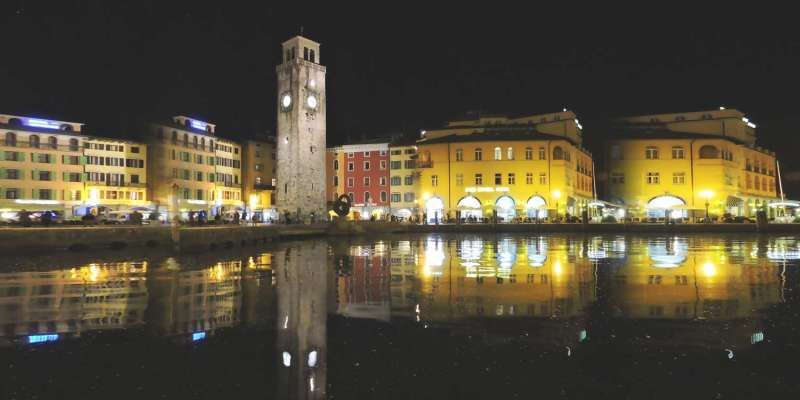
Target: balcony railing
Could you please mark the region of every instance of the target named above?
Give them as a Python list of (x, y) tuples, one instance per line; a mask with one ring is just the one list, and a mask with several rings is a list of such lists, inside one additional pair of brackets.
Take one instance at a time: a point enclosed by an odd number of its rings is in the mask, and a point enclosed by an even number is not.
[(1, 141), (0, 145), (7, 147), (34, 149), (57, 151), (81, 152), (82, 150), (81, 146), (62, 145), (60, 144), (54, 146), (49, 144), (45, 142), (41, 143), (37, 146), (32, 146), (29, 142), (23, 141), (10, 142), (8, 141)]
[(143, 188), (148, 185), (145, 183), (141, 183), (119, 182), (114, 182), (92, 181), (86, 181), (85, 183), (88, 185), (97, 186), (120, 187)]
[(422, 169), (432, 168), (433, 166), (433, 161), (431, 160), (417, 160), (416, 163), (416, 167)]

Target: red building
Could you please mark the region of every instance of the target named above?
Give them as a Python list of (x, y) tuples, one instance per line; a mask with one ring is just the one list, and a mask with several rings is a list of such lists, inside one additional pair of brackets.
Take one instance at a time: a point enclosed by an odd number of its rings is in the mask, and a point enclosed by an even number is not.
[(380, 139), (368, 142), (344, 145), (328, 150), (329, 176), (328, 196), (329, 200), (339, 194), (346, 194), (352, 199), (351, 215), (353, 219), (387, 218), (390, 211), (390, 196), (389, 141)]

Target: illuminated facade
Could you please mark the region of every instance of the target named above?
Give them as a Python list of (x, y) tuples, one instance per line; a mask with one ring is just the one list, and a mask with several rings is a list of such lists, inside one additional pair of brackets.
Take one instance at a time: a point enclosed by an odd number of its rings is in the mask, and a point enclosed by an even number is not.
[(86, 208), (79, 213), (101, 214), (103, 210), (119, 210), (129, 212), (135, 207), (144, 210), (149, 204), (147, 196), (147, 146), (143, 144), (115, 139), (92, 137), (86, 137), (83, 142), (83, 160), (85, 164)]
[(331, 174), (326, 185), (329, 191), (325, 198), (333, 199), (342, 194), (348, 195), (352, 199), (351, 214), (347, 217), (353, 219), (367, 220), (373, 217), (377, 219), (385, 218), (389, 213), (390, 209), (389, 160), (389, 140), (377, 139), (366, 143), (349, 144), (329, 149), (326, 157), (328, 170)]
[(421, 214), (430, 222), (458, 216), (463, 219), (491, 218), (496, 214), (499, 221), (511, 221), (518, 218), (539, 218), (569, 215), (579, 215), (593, 198), (593, 168), (592, 155), (582, 148), (582, 128), (573, 112), (564, 111), (555, 113), (515, 118), (500, 116), (479, 116), (473, 119), (450, 122), (442, 129), (424, 131), (418, 143), (418, 157), (416, 163), (419, 178), (418, 193)]
[(722, 110), (641, 116), (622, 119), (613, 139), (607, 142), (606, 155), (608, 176), (606, 183), (608, 200), (623, 205), (633, 219), (687, 218), (705, 216), (706, 205), (712, 218), (728, 214), (735, 216), (754, 216), (757, 210), (763, 209), (772, 212), (768, 204), (778, 199), (775, 154), (755, 145), (755, 125), (740, 112), (732, 109)]
[(0, 219), (8, 219), (22, 209), (33, 211), (53, 210), (63, 212), (66, 218), (72, 217), (86, 198), (84, 182), (83, 137), (81, 133), (83, 124), (79, 123), (48, 120), (9, 115), (0, 115), (0, 131), (3, 137), (0, 143), (0, 214)]
[(389, 149), (390, 155), (390, 193), (391, 212), (395, 217), (407, 219), (418, 214), (417, 193), (418, 181), (416, 175), (416, 171), (417, 145), (391, 144)]
[(219, 214), (229, 214), (237, 212), (241, 215), (244, 210), (244, 204), (242, 198), (242, 184), (241, 180), (242, 160), (242, 150), (240, 145), (234, 142), (222, 139), (218, 139), (215, 145), (215, 190), (212, 194), (212, 200), (214, 204), (212, 211), (214, 215)]
[(176, 199), (177, 211), (184, 220), (190, 211), (211, 213), (216, 195), (216, 146), (215, 125), (183, 116), (176, 116), (169, 122), (151, 125), (149, 129), (148, 141), (148, 168), (151, 172), (148, 178), (148, 188), (156, 207), (163, 213), (169, 214), (172, 204), (172, 199)]
[(275, 138), (266, 136), (245, 141), (242, 151), (242, 187), (243, 199), (246, 205), (257, 221), (265, 221), (278, 218), (274, 208), (274, 191), (276, 183), (276, 155)]

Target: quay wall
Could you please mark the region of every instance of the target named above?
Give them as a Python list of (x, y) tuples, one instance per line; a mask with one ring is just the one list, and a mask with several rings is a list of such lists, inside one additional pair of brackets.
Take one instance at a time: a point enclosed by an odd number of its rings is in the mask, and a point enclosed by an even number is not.
[(177, 245), (173, 239), (173, 230), (168, 226), (122, 226), (27, 228), (0, 228), (0, 254), (30, 253), (59, 250), (85, 251), (89, 250), (135, 248), (160, 248), (174, 251), (189, 252), (249, 246), (276, 240), (326, 236), (348, 236), (390, 234), (443, 233), (555, 233), (628, 234), (701, 234), (705, 233), (778, 234), (800, 235), (800, 224), (773, 224), (761, 226), (754, 224), (688, 224), (680, 225), (632, 224), (503, 224), (419, 225), (379, 222), (341, 222), (333, 224), (301, 225), (232, 226), (180, 227)]

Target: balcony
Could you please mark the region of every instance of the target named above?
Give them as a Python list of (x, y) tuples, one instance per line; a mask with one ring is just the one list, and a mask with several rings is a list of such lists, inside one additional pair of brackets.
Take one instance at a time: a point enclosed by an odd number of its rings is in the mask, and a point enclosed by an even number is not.
[(144, 188), (148, 185), (145, 183), (139, 183), (121, 182), (117, 182), (111, 181), (113, 182), (93, 181), (85, 181), (86, 185), (95, 186), (119, 187), (141, 188)]
[(253, 189), (256, 190), (273, 190), (276, 188), (273, 186), (274, 185), (261, 183), (262, 184), (254, 184)]
[(416, 163), (416, 168), (423, 169), (433, 168), (433, 161), (431, 160), (423, 160), (419, 159)]
[(17, 148), (34, 149), (54, 151), (82, 152), (82, 146), (60, 145), (53, 146), (47, 143), (41, 143), (37, 146), (31, 146), (29, 142), (23, 141), (10, 142), (8, 141), (4, 141), (0, 142), (0, 146), (1, 145), (5, 147)]

